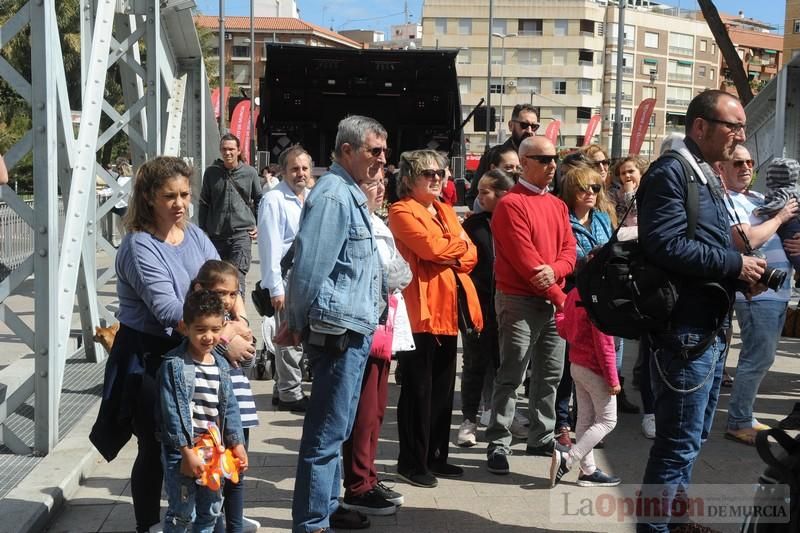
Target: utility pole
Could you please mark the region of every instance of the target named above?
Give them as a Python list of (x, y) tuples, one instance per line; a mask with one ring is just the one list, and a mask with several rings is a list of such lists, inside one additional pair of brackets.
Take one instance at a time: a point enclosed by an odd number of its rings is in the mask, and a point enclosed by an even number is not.
[(225, 0), (219, 0), (219, 90), (219, 127), (220, 135), (226, 134), (225, 103), (225, 22), (224, 18)]
[(255, 99), (256, 95), (255, 88), (256, 78), (255, 74), (256, 46), (254, 24), (254, 6), (255, 0), (250, 0), (250, 34), (251, 48), (250, 75), (250, 142), (248, 147), (249, 153), (249, 164), (255, 167), (256, 144), (255, 121)]
[(491, 30), (493, 23), (493, 0), (489, 0), (489, 25), (488, 40), (487, 73), (487, 83), (486, 106), (485, 112), (486, 116), (485, 147), (483, 152), (488, 152), (490, 145), (490, 131), (491, 109), (491, 83), (492, 63), (491, 59), (492, 53), (492, 44), (493, 38)]
[(613, 160), (621, 157), (622, 139), (622, 119), (621, 115), (623, 76), (624, 48), (624, 26), (625, 8), (627, 4), (627, 0), (619, 0), (618, 28), (616, 78), (615, 109), (615, 118), (613, 124), (613, 130), (611, 155)]

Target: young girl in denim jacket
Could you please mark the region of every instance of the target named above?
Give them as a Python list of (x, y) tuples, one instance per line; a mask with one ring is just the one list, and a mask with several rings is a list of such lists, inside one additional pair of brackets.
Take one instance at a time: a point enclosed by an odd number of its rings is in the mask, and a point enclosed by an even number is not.
[(231, 450), (242, 472), (247, 469), (248, 460), (244, 445), (239, 409), (230, 380), (230, 368), (225, 358), (214, 352), (224, 325), (224, 309), (220, 298), (211, 291), (201, 290), (188, 294), (183, 307), (183, 319), (180, 325), (186, 336), (179, 346), (166, 354), (158, 373), (161, 426), (162, 460), (164, 471), (164, 483), (168, 501), (168, 509), (163, 523), (165, 533), (192, 531), (202, 533), (212, 533), (221, 511), (222, 491), (198, 485), (195, 480), (202, 475), (204, 467), (203, 460), (192, 450), (195, 440), (207, 432), (210, 424), (219, 426), (225, 446)]

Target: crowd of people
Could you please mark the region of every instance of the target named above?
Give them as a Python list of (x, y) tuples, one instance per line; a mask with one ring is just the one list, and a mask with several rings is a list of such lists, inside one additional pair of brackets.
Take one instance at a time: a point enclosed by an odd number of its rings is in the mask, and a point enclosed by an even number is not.
[[(634, 154), (612, 163), (602, 146), (591, 145), (560, 160), (553, 142), (536, 134), (539, 124), (536, 109), (524, 103), (513, 108), (509, 141), (486, 152), (466, 199), (473, 209), (465, 218), (455, 213), (447, 155), (428, 149), (406, 151), (390, 166), (387, 130), (373, 118), (352, 115), (339, 122), (330, 168), (314, 181), (312, 156), (300, 145), (292, 146), (260, 174), (240, 160), (239, 140), (231, 134), (222, 137), (221, 158), (205, 170), (197, 226), (188, 221), (191, 169), (181, 159), (159, 156), (138, 168), (125, 221), (127, 232), (116, 259), (120, 326), (107, 365), (103, 403), (90, 439), (108, 461), (135, 435), (139, 446), (131, 477), (137, 531), (253, 531), (258, 523), (243, 516), (243, 486), (227, 482), (219, 492), (195, 483), (204, 466), (191, 449), (196, 438), (217, 428), (243, 474), (247, 467), (248, 429), (259, 423), (246, 372), (256, 352), (243, 298), (252, 242), (258, 239), (261, 290), (276, 316), (273, 406), (304, 415), (292, 506), (293, 532), (369, 528), (369, 515), (392, 515), (403, 503), (403, 495), (379, 479), (374, 463), (388, 399), (389, 376), (393, 358), (399, 385), (397, 477), (412, 485), (432, 489), (440, 478), (463, 478), (464, 470), (449, 459), (459, 336), (463, 347), (461, 418), (455, 444), (476, 446), (483, 419), (487, 471), (507, 475), (513, 438), (523, 438), (527, 455), (549, 457), (552, 487), (576, 470), (578, 486), (616, 486), (621, 479), (598, 468), (592, 454), (617, 423), (617, 411), (640, 412), (622, 378), (623, 340), (604, 334), (589, 319), (574, 283), (576, 274), (611, 239), (637, 239), (649, 260), (676, 279), (680, 294), (668, 329), (642, 335), (635, 371), (643, 405), (642, 431), (653, 443), (641, 482), (669, 500), (685, 496), (700, 449), (709, 436), (722, 381), (734, 308), (743, 340), (724, 437), (750, 446), (764, 425), (752, 415), (759, 385), (773, 361), (791, 290), (791, 275), (769, 290), (761, 280), (767, 266), (789, 273), (800, 248), (800, 234), (784, 231), (798, 217), (798, 202), (790, 195), (761, 196), (751, 190), (753, 160), (744, 146), (747, 117), (736, 97), (711, 89), (695, 97), (687, 109), (685, 137), (665, 141), (663, 155), (650, 165)], [(767, 168), (767, 184), (775, 188), (797, 178), (800, 167), (794, 160), (776, 159)], [(664, 517), (640, 516), (637, 531), (680, 531)], [(528, 397), (527, 414), (516, 407), (524, 382)], [(158, 504), (163, 484), (169, 509), (162, 521)], [(312, 376), (309, 395), (301, 388), (305, 372)], [(782, 424), (800, 426), (792, 414)], [(388, 217), (377, 216), (388, 203)]]

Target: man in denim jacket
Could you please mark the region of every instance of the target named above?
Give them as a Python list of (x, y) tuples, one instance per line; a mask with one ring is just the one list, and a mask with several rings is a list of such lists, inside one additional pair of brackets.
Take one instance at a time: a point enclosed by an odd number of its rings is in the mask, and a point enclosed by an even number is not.
[(758, 293), (758, 282), (766, 263), (761, 259), (740, 254), (732, 248), (724, 188), (710, 165), (731, 159), (736, 145), (745, 141), (746, 114), (737, 98), (722, 91), (708, 90), (693, 98), (686, 112), (686, 140), (672, 146), (687, 162), (697, 183), (698, 208), (694, 240), (687, 237), (689, 180), (680, 161), (673, 157), (662, 157), (650, 167), (637, 192), (639, 240), (648, 259), (674, 276), (679, 293), (668, 332), (650, 335), (650, 367), (655, 403), (656, 434), (643, 479), (642, 498), (648, 501), (654, 496), (662, 503), (656, 511), (645, 504), (637, 532), (670, 531), (669, 509), (683, 507), (672, 503), (675, 498), (683, 499), (691, 481), (691, 473), (702, 443), (708, 436), (718, 399), (727, 348), (724, 330), (729, 321), (732, 298), (736, 288)]
[(329, 173), (321, 178), (305, 201), (295, 242), (295, 256), (287, 287), (288, 329), (280, 332), (276, 341), (298, 345), (301, 339), (312, 368), (314, 378), (300, 445), (293, 504), (293, 531), (297, 533), (324, 531), (329, 527), (363, 528), (368, 526), (368, 520), (358, 512), (339, 509), (338, 498), (341, 486), (340, 449), (352, 429), (360, 392), (360, 386), (374, 330), (379, 318), (381, 287), (380, 265), (365, 196), (359, 187), (358, 182), (382, 179), (387, 153), (386, 143), (387, 133), (380, 123), (368, 117), (350, 116), (340, 121), (335, 142), (334, 161)]

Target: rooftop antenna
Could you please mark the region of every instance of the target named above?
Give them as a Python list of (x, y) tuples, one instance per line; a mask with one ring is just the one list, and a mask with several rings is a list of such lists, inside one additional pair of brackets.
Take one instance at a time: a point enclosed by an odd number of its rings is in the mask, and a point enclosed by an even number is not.
[(408, 3), (407, 1), (408, 0), (404, 1), (404, 16), (405, 24), (409, 24), (410, 22), (408, 7)]

